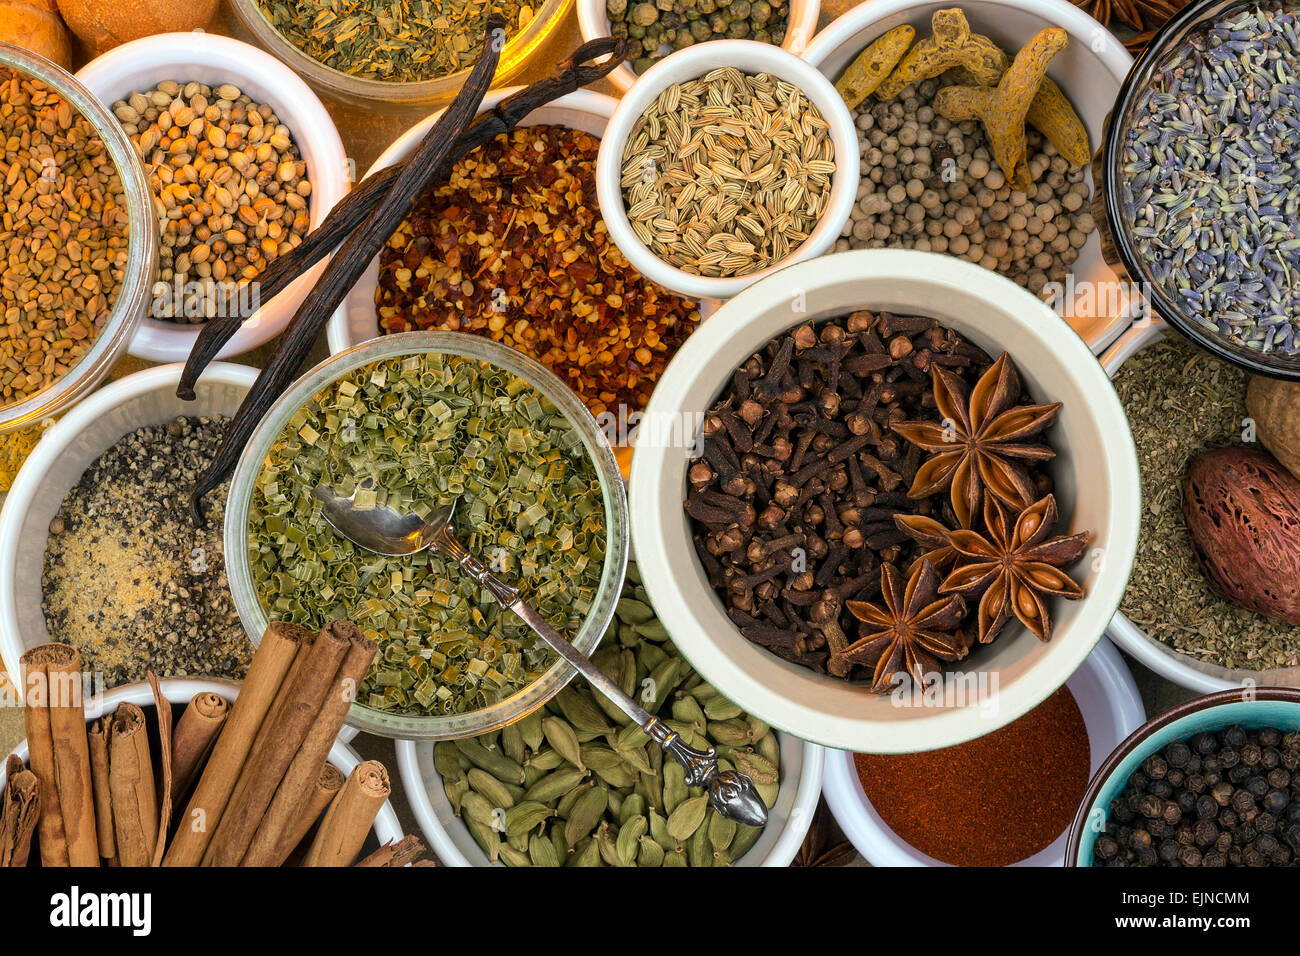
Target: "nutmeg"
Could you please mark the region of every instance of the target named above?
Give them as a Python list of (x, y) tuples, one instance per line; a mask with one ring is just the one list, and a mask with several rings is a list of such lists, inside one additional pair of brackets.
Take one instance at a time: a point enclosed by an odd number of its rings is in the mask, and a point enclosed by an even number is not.
[(1183, 513), (1195, 556), (1208, 582), (1228, 600), (1263, 615), (1300, 625), (1300, 482), (1264, 450), (1236, 447), (1204, 451), (1190, 462), (1183, 485)]

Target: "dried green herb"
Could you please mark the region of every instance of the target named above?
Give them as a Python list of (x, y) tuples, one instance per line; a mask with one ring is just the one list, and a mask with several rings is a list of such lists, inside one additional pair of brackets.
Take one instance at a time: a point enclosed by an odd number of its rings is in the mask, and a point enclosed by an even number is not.
[(487, 15), (495, 10), (505, 19), (509, 36), (526, 26), (534, 18), (534, 7), (519, 0), (297, 0), (257, 0), (265, 18), (286, 40), (325, 66), (358, 77), (396, 83), (425, 81), (464, 69), (474, 61), (483, 40)]
[(1129, 419), (1139, 458), (1143, 507), (1138, 554), (1120, 610), (1151, 637), (1194, 659), (1232, 669), (1264, 670), (1300, 665), (1300, 629), (1231, 604), (1212, 589), (1197, 566), (1182, 513), (1182, 483), (1189, 461), (1203, 450), (1241, 444), (1247, 431), (1246, 374), (1179, 337), (1170, 337), (1144, 348), (1124, 363), (1113, 380)]
[(454, 521), (459, 538), (514, 586), (552, 625), (573, 638), (593, 602), (605, 561), (605, 519), (600, 481), (576, 429), (550, 401), (516, 375), (473, 359), (429, 353), (387, 360), (360, 368), (330, 385), (297, 412), (272, 447), (257, 481), (250, 512), (250, 562), (254, 581), (269, 618), (317, 628), (334, 617), (354, 620), (381, 648), (357, 699), (377, 710), (424, 716), (464, 712), (488, 706), (535, 681), (554, 659), (549, 649), (446, 556), (428, 553), (387, 558), (359, 548), (328, 526), (311, 491), (323, 483), (348, 496), (361, 484), (356, 501), (424, 514), (436, 506), (459, 498)]

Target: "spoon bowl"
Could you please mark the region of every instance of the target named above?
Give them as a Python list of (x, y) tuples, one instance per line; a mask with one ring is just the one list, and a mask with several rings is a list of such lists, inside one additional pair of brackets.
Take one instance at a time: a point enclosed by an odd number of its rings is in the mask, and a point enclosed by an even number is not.
[(358, 508), (355, 502), (356, 492), (362, 490), (360, 484), (351, 496), (340, 496), (330, 487), (322, 485), (313, 489), (313, 496), (321, 502), (324, 518), (336, 532), (368, 550), (385, 556), (396, 557), (414, 554), (427, 549), (433, 544), (438, 529), (450, 523), (456, 502), (440, 506), (423, 518), (416, 514), (402, 514), (388, 507)]

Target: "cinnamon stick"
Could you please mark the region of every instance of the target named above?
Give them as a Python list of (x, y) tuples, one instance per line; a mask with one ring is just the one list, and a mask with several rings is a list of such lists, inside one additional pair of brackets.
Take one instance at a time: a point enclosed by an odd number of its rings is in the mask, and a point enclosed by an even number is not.
[(172, 793), (173, 781), (171, 756), (172, 748), (172, 708), (163, 691), (158, 676), (151, 671), (147, 671), (147, 678), (154, 698), (159, 740), (160, 756), (162, 764), (162, 775), (157, 791), (160, 805), (158, 830), (150, 863), (153, 867), (160, 866), (165, 852), (172, 811)]
[(203, 859), (205, 866), (236, 866), (241, 862), (256, 831), (291, 763), (321, 711), (336, 673), (350, 646), (349, 641), (327, 626), (317, 637), (284, 698), (264, 745), (249, 759)]
[(25, 691), (25, 720), (29, 746), (29, 763), (40, 784), (41, 810), (38, 828), (41, 859), (44, 866), (99, 866), (99, 860), (89, 754), (85, 723), (80, 654), (70, 645), (50, 642), (27, 650), (20, 659)]
[(366, 638), (354, 623), (340, 620), (329, 623), (325, 629), (347, 642), (348, 647), (320, 711), (288, 768), (251, 842), (243, 861), (244, 866), (280, 866), (296, 844), (285, 846), (287, 833), (301, 817), (316, 786), (320, 773), (364, 676), (377, 652), (377, 645)]
[(328, 809), (303, 864), (308, 867), (351, 866), (361, 849), (379, 811), (389, 796), (391, 788), (387, 772), (382, 763), (373, 760), (360, 763), (349, 776), (343, 788)]
[(151, 865), (157, 843), (159, 818), (156, 785), (150, 752), (146, 721), (143, 710), (133, 703), (123, 702), (109, 720), (109, 782), (113, 808), (113, 820), (118, 861), (125, 867), (146, 867)]
[(188, 790), (201, 766), (215, 743), (229, 713), (229, 703), (216, 692), (201, 692), (192, 698), (176, 725), (171, 748), (173, 772), (173, 781), (171, 791), (173, 802), (178, 803)]
[(198, 866), (210, 843), (213, 833), (225, 810), (263, 719), (278, 693), (301, 640), (312, 635), (304, 628), (283, 622), (271, 622), (254, 654), (238, 698), (232, 708), (164, 858), (163, 866)]
[(25, 767), (22, 760), (14, 754), (10, 754), (6, 763), (6, 780), (2, 807), (0, 811), (0, 867), (25, 867), (28, 861), (32, 840), (40, 817), (40, 785), (37, 776)]
[(109, 778), (108, 732), (104, 720), (95, 720), (88, 731), (88, 738), (92, 775), (92, 790), (95, 808), (97, 837), (100, 857), (110, 861), (116, 859), (116, 849)]
[(295, 850), (299, 848), (304, 839), (329, 805), (341, 790), (345, 782), (345, 776), (337, 767), (327, 763), (320, 771), (315, 785), (304, 807), (291, 827), (287, 830), (279, 848), (284, 859), (288, 860)]
[(355, 864), (354, 867), (376, 867), (399, 868), (415, 862), (427, 852), (427, 848), (417, 836), (407, 834), (396, 842), (389, 842)]

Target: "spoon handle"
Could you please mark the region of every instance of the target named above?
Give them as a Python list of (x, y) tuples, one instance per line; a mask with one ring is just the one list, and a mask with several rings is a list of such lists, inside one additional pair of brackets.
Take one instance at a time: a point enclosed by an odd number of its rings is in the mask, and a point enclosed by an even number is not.
[(452, 557), (473, 580), (491, 593), (503, 607), (511, 610), (563, 658), (583, 675), (593, 687), (632, 719), (667, 753), (683, 765), (687, 787), (707, 787), (711, 804), (723, 816), (749, 826), (762, 826), (767, 821), (767, 809), (749, 777), (737, 771), (719, 769), (715, 748), (702, 751), (690, 747), (661, 720), (644, 709), (522, 599), (518, 591), (500, 580), (456, 539), (448, 526), (444, 526), (434, 543), (436, 549)]

